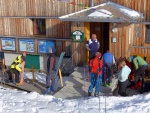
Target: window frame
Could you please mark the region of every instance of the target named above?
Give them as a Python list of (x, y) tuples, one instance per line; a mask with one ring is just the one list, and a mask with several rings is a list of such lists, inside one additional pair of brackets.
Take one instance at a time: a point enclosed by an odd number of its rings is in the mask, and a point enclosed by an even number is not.
[[(146, 41), (145, 39), (146, 43), (150, 43), (150, 25), (146, 25)], [(149, 29), (149, 34), (148, 32)]]
[[(46, 19), (43, 19), (43, 18), (41, 19), (41, 18), (35, 18), (35, 19), (32, 19), (33, 22), (33, 35), (35, 36), (35, 35), (43, 35), (43, 36), (46, 36)], [(36, 30), (39, 30), (39, 31), (36, 32)], [(45, 30), (42, 30), (44, 28)], [(44, 23), (43, 22), (44, 22)], [(40, 30), (39, 29), (40, 29)]]

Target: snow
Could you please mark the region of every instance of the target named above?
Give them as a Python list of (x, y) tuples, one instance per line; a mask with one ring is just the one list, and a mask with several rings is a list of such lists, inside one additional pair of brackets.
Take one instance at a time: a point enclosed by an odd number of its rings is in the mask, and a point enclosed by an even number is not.
[[(0, 113), (50, 113), (134, 113), (150, 113), (150, 94), (148, 93), (149, 94), (138, 95), (130, 97), (121, 97), (109, 96), (91, 97), (89, 98), (85, 97), (77, 99), (73, 99), (67, 100), (68, 99), (55, 98), (54, 96), (48, 95), (41, 95), (35, 92), (28, 93), (7, 88), (1, 87), (0, 88)], [(44, 73), (40, 73), (36, 72), (35, 75), (37, 76), (35, 76), (37, 80), (44, 83), (46, 75)], [(32, 73), (26, 73), (25, 76), (27, 78), (32, 78)], [(66, 81), (69, 77), (63, 77)]]
[(120, 7), (121, 12), (123, 12), (129, 16), (132, 17), (140, 17), (139, 13), (137, 13), (137, 12), (133, 10), (129, 10), (121, 8)]
[(109, 15), (112, 15), (112, 13), (106, 10), (102, 9), (99, 10), (94, 12), (87, 16), (92, 17), (113, 17)]

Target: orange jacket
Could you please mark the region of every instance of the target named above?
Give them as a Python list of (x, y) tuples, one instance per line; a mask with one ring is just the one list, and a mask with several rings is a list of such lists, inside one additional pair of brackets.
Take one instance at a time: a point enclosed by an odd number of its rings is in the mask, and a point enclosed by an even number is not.
[(102, 60), (98, 59), (100, 58), (95, 57), (94, 59), (91, 59), (89, 65), (91, 69), (91, 73), (98, 73), (98, 75), (102, 74), (102, 68), (103, 64)]

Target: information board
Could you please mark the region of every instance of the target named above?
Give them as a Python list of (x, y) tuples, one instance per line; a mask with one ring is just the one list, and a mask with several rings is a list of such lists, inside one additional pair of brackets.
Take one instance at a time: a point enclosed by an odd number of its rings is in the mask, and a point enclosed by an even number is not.
[(55, 41), (49, 40), (38, 40), (38, 53), (49, 53), (49, 48), (51, 47), (55, 47)]
[(34, 42), (34, 40), (32, 39), (19, 39), (19, 45), (20, 51), (33, 52), (35, 51)]
[(2, 45), (2, 50), (13, 50), (13, 52), (16, 48), (15, 47), (15, 39), (11, 38), (3, 38), (1, 39)]

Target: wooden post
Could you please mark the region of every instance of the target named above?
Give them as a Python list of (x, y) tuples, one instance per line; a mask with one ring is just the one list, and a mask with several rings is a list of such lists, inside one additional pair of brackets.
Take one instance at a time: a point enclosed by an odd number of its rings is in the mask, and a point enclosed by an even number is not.
[[(85, 22), (85, 44), (87, 40), (88, 41), (90, 38), (90, 23), (89, 22)], [(89, 57), (89, 53), (86, 49), (85, 59), (87, 60), (84, 62), (88, 63)]]
[(58, 70), (60, 79), (61, 87), (65, 86), (63, 84), (63, 83), (61, 70), (60, 69)]
[(3, 57), (2, 61), (2, 65), (5, 66), (5, 61)]
[(32, 81), (35, 82), (35, 78), (34, 71), (34, 66), (32, 66), (32, 77), (33, 75)]

